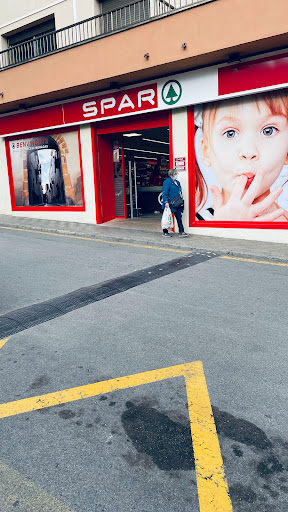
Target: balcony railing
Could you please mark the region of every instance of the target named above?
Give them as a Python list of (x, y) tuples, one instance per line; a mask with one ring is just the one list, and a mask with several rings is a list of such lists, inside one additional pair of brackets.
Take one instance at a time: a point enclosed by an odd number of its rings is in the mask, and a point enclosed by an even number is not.
[(215, 0), (139, 0), (139, 1), (129, 4), (117, 9), (93, 17), (66, 27), (12, 46), (5, 50), (0, 52), (0, 71), (60, 51), (103, 37), (110, 35), (113, 33), (128, 29), (155, 19), (175, 13), (185, 9), (195, 7)]

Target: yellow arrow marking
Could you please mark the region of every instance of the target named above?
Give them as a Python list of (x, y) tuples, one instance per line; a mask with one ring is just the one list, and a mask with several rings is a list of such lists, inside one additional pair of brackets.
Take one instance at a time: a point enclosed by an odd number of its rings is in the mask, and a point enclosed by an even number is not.
[(125, 389), (181, 376), (185, 376), (193, 448), (195, 456), (195, 464), (200, 508), (200, 512), (233, 512), (226, 481), (221, 453), (204, 373), (201, 361), (184, 364), (109, 380), (64, 390), (57, 392), (24, 399), (0, 405), (0, 418), (6, 417), (36, 410), (111, 392), (116, 390)]

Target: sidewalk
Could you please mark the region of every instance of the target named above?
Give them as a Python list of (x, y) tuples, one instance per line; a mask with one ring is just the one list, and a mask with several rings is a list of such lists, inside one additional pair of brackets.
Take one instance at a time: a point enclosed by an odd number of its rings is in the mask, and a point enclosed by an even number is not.
[(171, 238), (165, 239), (161, 236), (161, 231), (140, 230), (135, 227), (123, 227), (107, 226), (107, 224), (97, 225), (48, 220), (33, 219), (26, 217), (16, 217), (8, 215), (0, 215), (0, 227), (6, 227), (80, 236), (103, 240), (116, 241), (161, 247), (195, 251), (200, 250), (211, 251), (226, 255), (288, 262), (288, 244), (281, 244), (213, 237), (198, 235), (192, 235), (181, 240), (176, 233)]

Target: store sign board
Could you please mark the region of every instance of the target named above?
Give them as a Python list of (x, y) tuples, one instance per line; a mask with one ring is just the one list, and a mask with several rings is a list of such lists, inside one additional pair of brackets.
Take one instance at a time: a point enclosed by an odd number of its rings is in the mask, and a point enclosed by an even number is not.
[(99, 120), (105, 118), (117, 117), (123, 115), (132, 114), (153, 109), (157, 109), (158, 105), (157, 96), (157, 83), (147, 85), (143, 86), (93, 97), (84, 100), (63, 104), (64, 116), (65, 125), (78, 122)]
[(216, 66), (188, 72), (160, 79), (151, 83), (146, 83), (129, 88), (97, 94), (80, 99), (67, 101), (49, 106), (39, 107), (22, 112), (16, 112), (0, 116), (0, 136), (24, 133), (50, 128), (95, 122), (101, 120), (133, 115), (151, 111), (159, 111), (210, 102), (225, 98), (244, 95), (248, 92), (258, 92), (288, 86), (288, 53), (279, 54), (255, 60), (249, 60), (232, 65)]
[(218, 99), (218, 68), (215, 67), (211, 68), (189, 72), (167, 78), (161, 79), (157, 81), (158, 89), (158, 109), (161, 110), (175, 108), (185, 107), (189, 105), (198, 104), (209, 100), (214, 100)]

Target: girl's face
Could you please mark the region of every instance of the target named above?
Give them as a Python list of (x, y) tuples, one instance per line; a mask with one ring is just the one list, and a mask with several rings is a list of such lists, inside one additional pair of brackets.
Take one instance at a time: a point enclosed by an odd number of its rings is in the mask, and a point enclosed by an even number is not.
[(244, 174), (247, 178), (246, 189), (251, 184), (256, 174), (262, 169), (263, 175), (262, 186), (258, 197), (268, 191), (279, 175), (285, 163), (288, 163), (288, 119), (283, 115), (272, 115), (264, 101), (252, 102), (245, 102), (234, 105), (220, 106), (216, 112), (215, 119), (205, 124), (208, 133), (205, 133), (201, 141), (201, 153), (204, 164), (212, 167), (214, 172), (226, 195), (230, 196), (237, 177)]

